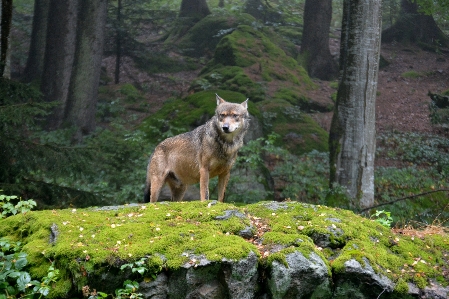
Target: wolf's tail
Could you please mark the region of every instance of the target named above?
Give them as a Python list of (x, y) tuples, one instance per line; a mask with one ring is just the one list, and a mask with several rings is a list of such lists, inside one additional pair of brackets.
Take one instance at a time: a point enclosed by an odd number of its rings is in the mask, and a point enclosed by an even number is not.
[(143, 198), (145, 203), (150, 202), (151, 190), (151, 184), (150, 169), (150, 165), (153, 154), (150, 157), (147, 168), (146, 180), (145, 183), (144, 196)]

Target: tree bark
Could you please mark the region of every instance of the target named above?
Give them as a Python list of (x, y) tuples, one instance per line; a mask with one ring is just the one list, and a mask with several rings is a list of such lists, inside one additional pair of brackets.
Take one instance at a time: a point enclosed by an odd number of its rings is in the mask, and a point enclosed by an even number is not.
[(10, 78), (9, 64), (10, 52), (10, 44), (11, 24), (12, 20), (13, 8), (12, 0), (2, 0), (1, 5), (1, 23), (0, 40), (1, 38), (0, 47), (0, 77), (6, 78)]
[(350, 201), (349, 206), (353, 208), (364, 208), (374, 205), (374, 170), (375, 148), (375, 106), (380, 50), (381, 12), (381, 1), (375, 0), (344, 0), (340, 58), (340, 71), (341, 75), (329, 138), (330, 158), (330, 183), (331, 187), (336, 183), (346, 188)]
[(304, 12), (304, 24), (303, 31), (300, 54), (305, 68), (306, 68), (310, 77), (318, 78), (324, 80), (332, 80), (336, 78), (338, 74), (338, 67), (330, 52), (329, 43), (329, 31), (332, 15), (332, 0), (306, 0)]
[(199, 20), (203, 18), (211, 13), (205, 0), (182, 0), (181, 5), (179, 17), (184, 17), (193, 18)]
[(120, 67), (121, 63), (122, 49), (121, 45), (122, 35), (121, 33), (123, 29), (122, 28), (122, 21), (121, 23), (122, 15), (121, 16), (122, 12), (121, 13), (122, 7), (122, 0), (118, 0), (117, 7), (117, 13), (116, 42), (116, 53), (115, 70), (114, 75), (115, 73), (115, 81), (114, 79), (115, 84), (119, 84), (120, 78)]
[(419, 7), (417, 3), (409, 0), (401, 0), (401, 7), (400, 16), (397, 22), (392, 26), (386, 29), (382, 33), (382, 42), (390, 42), (395, 41), (405, 43), (409, 42), (414, 43), (420, 43), (428, 45), (445, 46), (449, 46), (449, 41), (447, 37), (438, 26), (432, 16), (419, 12)]
[(43, 73), (45, 52), (46, 42), (47, 26), (49, 9), (50, 5), (50, 0), (35, 0), (31, 38), (30, 47), (26, 66), (23, 78), (24, 82), (30, 82), (41, 79)]
[(47, 129), (57, 129), (62, 125), (67, 104), (69, 86), (71, 77), (75, 51), (77, 18), (78, 12), (78, 0), (50, 0), (50, 4), (45, 53), (45, 57), (42, 81), (41, 82), (41, 90), (46, 101), (59, 101), (60, 105), (54, 109), (47, 121)]
[(100, 77), (102, 56), (105, 37), (105, 28), (107, 12), (107, 0), (81, 0), (78, 27), (75, 58), (70, 86), (69, 93), (68, 103), (66, 111), (65, 120), (78, 129), (76, 140), (80, 139), (80, 134), (84, 135), (92, 132), (95, 128), (95, 119), (98, 89)]

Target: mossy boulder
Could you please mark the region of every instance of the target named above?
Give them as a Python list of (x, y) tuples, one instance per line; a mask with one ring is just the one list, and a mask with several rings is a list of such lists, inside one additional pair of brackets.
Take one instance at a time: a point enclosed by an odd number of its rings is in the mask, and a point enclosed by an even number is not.
[(192, 85), (192, 89), (199, 90), (208, 82), (211, 88), (220, 88), (234, 90), (238, 88), (247, 88), (246, 95), (254, 101), (258, 101), (272, 97), (280, 85), (293, 89), (299, 94), (304, 94), (304, 91), (315, 87), (304, 69), (299, 65), (295, 59), (286, 54), (295, 50), (285, 52), (276, 42), (280, 43), (286, 49), (291, 49), (284, 40), (269, 29), (256, 28), (246, 25), (239, 25), (236, 30), (222, 38), (216, 48), (214, 57), (201, 72), (199, 79), (203, 83), (195, 81)]
[(177, 47), (186, 55), (193, 57), (200, 57), (205, 56), (212, 57), (215, 50), (215, 48), (222, 38), (236, 29), (239, 24), (246, 24), (248, 25), (255, 21), (254, 17), (248, 14), (227, 14), (212, 14), (205, 17), (200, 20), (191, 28), (176, 42)]
[[(67, 298), (81, 296), (82, 288), (89, 284), (90, 289), (110, 293), (120, 287), (126, 278), (137, 280), (148, 298), (157, 293), (160, 298), (256, 298), (261, 295), (270, 298), (348, 298), (355, 292), (358, 298), (375, 298), (382, 293), (384, 298), (411, 298), (415, 294), (424, 298), (444, 298), (434, 294), (449, 294), (448, 258), (449, 238), (445, 233), (412, 236), (395, 234), (389, 229), (372, 220), (366, 219), (346, 210), (293, 202), (263, 202), (239, 207), (212, 201), (197, 202), (162, 202), (154, 204), (84, 209), (73, 209), (31, 212), (0, 220), (0, 237), (22, 242), (24, 251), (28, 253), (29, 265), (28, 270), (35, 279), (45, 276), (51, 260), (60, 271), (60, 278), (51, 290), (49, 298)], [(143, 258), (145, 274), (141, 275), (130, 270)], [(121, 265), (131, 265), (120, 271)]]
[(328, 150), (328, 133), (315, 122), (309, 114), (303, 112), (299, 105), (292, 105), (291, 102), (281, 99), (275, 100), (268, 100), (257, 103), (257, 106), (262, 113), (263, 123), (267, 131), (271, 130), (279, 134), (282, 138), (278, 140), (276, 145), (284, 147), (294, 154), (298, 155), (309, 152), (315, 149), (316, 150), (324, 152)]

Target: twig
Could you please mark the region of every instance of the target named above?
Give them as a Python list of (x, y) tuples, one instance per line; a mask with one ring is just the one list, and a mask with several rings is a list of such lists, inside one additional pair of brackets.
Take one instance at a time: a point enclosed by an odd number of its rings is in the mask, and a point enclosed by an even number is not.
[(400, 201), (408, 199), (422, 196), (427, 195), (432, 193), (441, 192), (449, 192), (449, 189), (439, 189), (435, 190), (429, 191), (423, 193), (417, 194), (412, 195), (400, 198), (387, 202), (376, 205), (366, 208), (360, 210), (359, 212), (361, 213), (371, 209), (386, 205), (392, 204), (397, 202)]

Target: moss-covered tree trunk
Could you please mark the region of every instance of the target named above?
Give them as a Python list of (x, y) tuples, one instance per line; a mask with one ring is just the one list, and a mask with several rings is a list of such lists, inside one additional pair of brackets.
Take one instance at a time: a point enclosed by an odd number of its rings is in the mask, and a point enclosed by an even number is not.
[(374, 199), (374, 169), (375, 147), (375, 104), (378, 74), (378, 65), (380, 53), (381, 13), (381, 1), (375, 0), (344, 0), (340, 60), (340, 69), (341, 75), (329, 138), (330, 158), (330, 184), (337, 183), (345, 188), (350, 199), (352, 207), (366, 208), (373, 205)]
[(66, 111), (65, 120), (70, 124), (75, 126), (78, 130), (78, 140), (80, 136), (79, 133), (83, 134), (87, 134), (93, 131), (95, 127), (95, 118), (98, 88), (99, 84), (104, 41), (105, 37), (105, 27), (107, 12), (107, 0), (81, 0), (76, 49), (73, 71), (69, 91), (68, 103)]
[(9, 65), (10, 44), (11, 24), (12, 20), (13, 8), (12, 0), (1, 0), (1, 29), (0, 34), (1, 38), (0, 47), (0, 77), (6, 78), (10, 78)]
[(41, 84), (41, 90), (46, 101), (57, 101), (61, 104), (54, 109), (53, 113), (48, 117), (47, 126), (48, 129), (56, 129), (60, 127), (63, 121), (68, 97), (68, 93), (72, 70), (76, 45), (76, 32), (78, 9), (78, 0), (51, 0), (50, 5), (46, 40), (45, 57), (43, 73)]
[(48, 16), (50, 4), (50, 0), (35, 0), (34, 7), (32, 30), (29, 53), (25, 70), (23, 78), (25, 82), (30, 82), (36, 80), (40, 80), (43, 72), (46, 40), (47, 28)]
[(336, 78), (338, 74), (338, 66), (331, 55), (329, 47), (329, 31), (332, 15), (332, 0), (306, 0), (304, 14), (304, 23), (300, 55), (305, 68), (307, 69), (309, 76), (325, 80), (331, 80)]
[(420, 12), (418, 4), (409, 0), (401, 0), (401, 7), (400, 16), (396, 23), (382, 32), (382, 42), (390, 42), (394, 41), (403, 42), (420, 43), (427, 46), (430, 45), (445, 46), (449, 46), (449, 40), (445, 34), (441, 30), (436, 23), (433, 17)]

